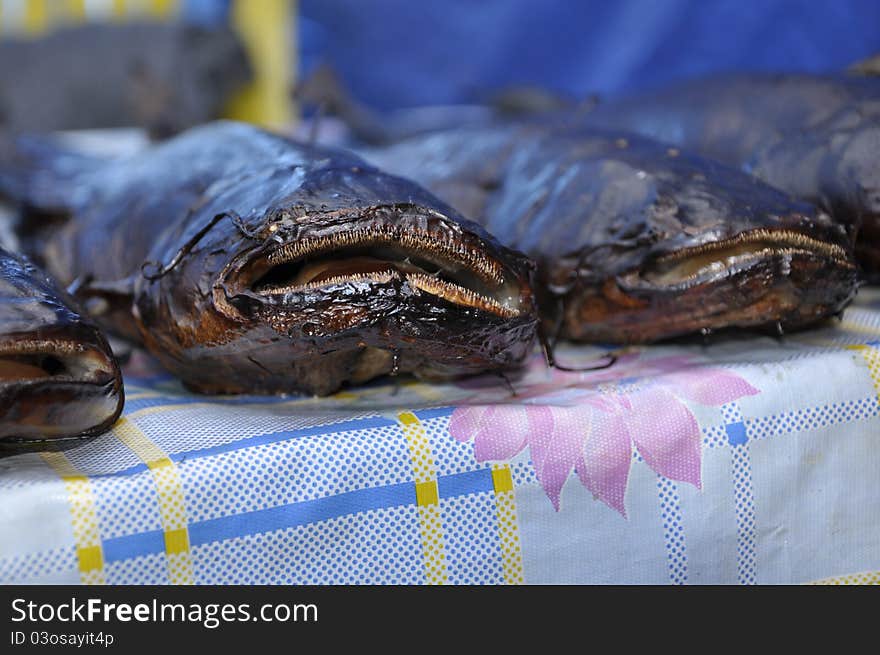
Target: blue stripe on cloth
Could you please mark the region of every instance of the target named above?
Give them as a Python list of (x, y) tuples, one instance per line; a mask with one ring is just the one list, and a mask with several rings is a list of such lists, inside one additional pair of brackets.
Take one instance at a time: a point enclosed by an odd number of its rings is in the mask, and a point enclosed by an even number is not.
[(451, 415), (455, 408), (451, 406), (443, 406), (441, 407), (424, 409), (414, 410), (413, 413), (421, 420), (426, 420)]
[(119, 476), (129, 476), (138, 474), (149, 470), (145, 463), (139, 463), (118, 471), (107, 473), (92, 473), (88, 474), (88, 478), (111, 478)]
[(270, 532), (285, 528), (318, 522), (342, 516), (395, 506), (416, 503), (415, 485), (409, 482), (374, 488), (368, 488), (327, 497), (267, 509), (254, 511), (212, 519), (190, 525), (189, 530), (191, 544), (195, 546), (252, 534)]
[[(336, 423), (312, 426), (295, 430), (287, 430), (262, 434), (244, 438), (236, 441), (203, 448), (175, 453), (169, 453), (168, 457), (175, 462), (212, 456), (242, 449), (255, 447), (271, 443), (321, 435), (332, 435), (349, 431), (385, 427), (396, 424), (398, 422), (379, 416), (348, 420)], [(99, 478), (132, 475), (144, 471), (147, 467), (143, 464), (137, 464), (125, 469), (110, 473), (89, 474), (90, 478)]]
[(165, 548), (164, 532), (160, 530), (146, 532), (106, 539), (102, 543), (104, 558), (106, 562), (112, 562), (130, 559), (147, 554), (164, 552)]
[(172, 461), (206, 457), (242, 449), (255, 447), (267, 444), (312, 436), (329, 436), (349, 431), (369, 429), (397, 425), (397, 422), (381, 416), (374, 416), (328, 424), (313, 426), (296, 430), (274, 432), (245, 438), (237, 441), (169, 455)]
[(730, 447), (737, 529), (738, 580), (741, 584), (756, 584), (756, 524), (755, 501), (751, 475), (750, 440), (754, 436), (746, 425), (739, 404), (734, 402), (722, 406), (721, 411), (727, 425), (725, 427)]
[(674, 584), (686, 584), (688, 579), (686, 540), (680, 498), (676, 483), (672, 480), (658, 474), (658, 493), (660, 501), (661, 517), (663, 523), (664, 535), (670, 581)]
[(728, 441), (731, 446), (736, 446), (745, 444), (748, 440), (746, 429), (743, 421), (739, 421), (732, 423), (728, 423), (725, 427), (726, 432), (728, 437)]
[[(268, 532), (368, 511), (416, 503), (415, 486), (412, 481), (387, 486), (361, 489), (332, 496), (216, 518), (190, 524), (188, 528), (190, 543), (195, 546), (253, 534)], [(109, 562), (164, 552), (164, 532), (157, 530), (107, 539), (102, 542), (105, 560)], [(441, 498), (489, 490), (493, 487), (491, 469), (480, 470), (438, 477), (438, 486)]]
[(490, 491), (494, 490), (492, 474), (490, 469), (479, 469), (474, 471), (438, 477), (438, 490), (441, 497), (450, 498), (470, 494)]
[(755, 501), (752, 483), (751, 462), (748, 444), (731, 447), (731, 453), (734, 488), (737, 535), (738, 579), (740, 583), (745, 585), (756, 584), (756, 524)]

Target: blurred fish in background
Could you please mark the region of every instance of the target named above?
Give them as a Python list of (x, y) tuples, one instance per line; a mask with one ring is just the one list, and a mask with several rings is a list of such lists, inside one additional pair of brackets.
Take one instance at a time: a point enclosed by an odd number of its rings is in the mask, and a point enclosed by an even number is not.
[(166, 137), (193, 126), (226, 116), (279, 126), (291, 121), (288, 92), (290, 64), (295, 61), (290, 35), (295, 23), (290, 0), (260, 0), (248, 2), (224, 0), (0, 0), (0, 126), (12, 131), (45, 131), (124, 127), (143, 127), (154, 137)]
[(8, 39), (0, 42), (0, 105), (4, 123), (18, 131), (43, 131), (138, 126), (146, 127), (154, 136), (166, 136), (220, 116), (231, 94), (249, 80), (248, 64), (240, 42), (229, 28), (209, 29), (177, 23), (139, 22), (119, 25), (95, 24), (62, 28), (40, 39)]

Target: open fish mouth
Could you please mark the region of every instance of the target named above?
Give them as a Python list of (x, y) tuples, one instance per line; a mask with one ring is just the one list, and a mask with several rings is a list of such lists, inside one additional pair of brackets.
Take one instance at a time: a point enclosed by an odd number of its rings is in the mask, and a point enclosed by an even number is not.
[(608, 279), (598, 288), (579, 290), (566, 314), (566, 328), (574, 339), (620, 343), (641, 343), (735, 327), (754, 328), (797, 329), (839, 312), (850, 302), (856, 292), (858, 272), (853, 255), (842, 246), (812, 238), (796, 231), (758, 229), (724, 240), (681, 249), (655, 258), (642, 267)]
[(79, 437), (99, 433), (115, 421), (122, 407), (122, 390), (115, 364), (101, 350), (71, 341), (26, 339), (6, 343), (0, 346), (0, 445), (7, 447), (68, 437)]
[(414, 294), (432, 296), (464, 309), (477, 309), (506, 319), (520, 316), (523, 311), (520, 287), (514, 276), (505, 273), (505, 267), (478, 247), (448, 238), (402, 228), (370, 227), (308, 238), (276, 246), (256, 256), (241, 269), (234, 286), (241, 290), (245, 288), (269, 304), (282, 305), (296, 304), (297, 297), (314, 292), (341, 293), (349, 286), (406, 284)]
[(45, 381), (50, 379), (54, 382), (74, 382), (94, 384), (102, 384), (113, 379), (113, 371), (106, 357), (100, 352), (71, 343), (34, 340), (26, 340), (0, 347), (0, 385), (17, 382)]
[(660, 256), (643, 269), (620, 277), (623, 286), (634, 288), (683, 289), (724, 279), (774, 259), (788, 266), (797, 258), (818, 258), (838, 267), (855, 271), (856, 266), (851, 255), (840, 245), (818, 240), (794, 231), (754, 230), (723, 241), (705, 244), (684, 249)]

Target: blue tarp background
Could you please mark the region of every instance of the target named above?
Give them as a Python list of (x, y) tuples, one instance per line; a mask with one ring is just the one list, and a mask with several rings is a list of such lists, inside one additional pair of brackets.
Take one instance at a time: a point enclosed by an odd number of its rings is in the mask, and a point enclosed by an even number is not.
[(514, 84), (533, 84), (579, 96), (591, 93), (614, 93), (712, 71), (733, 69), (826, 71), (840, 68), (880, 50), (880, 0), (616, 0), (450, 0), (434, 1), (392, 0), (300, 0), (300, 65), (304, 74), (322, 60), (331, 62), (359, 99), (381, 110), (414, 105), (477, 101), (486, 97), (487, 90)]

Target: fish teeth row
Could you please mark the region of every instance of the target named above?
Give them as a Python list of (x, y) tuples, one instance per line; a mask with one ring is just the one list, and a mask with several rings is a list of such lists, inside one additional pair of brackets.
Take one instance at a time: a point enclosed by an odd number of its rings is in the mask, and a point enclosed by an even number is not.
[(3, 345), (0, 355), (33, 354), (79, 354), (91, 349), (84, 344), (66, 340), (56, 340), (24, 339), (17, 341), (10, 341)]
[(445, 240), (426, 234), (412, 234), (394, 230), (375, 228), (366, 228), (327, 236), (311, 238), (287, 244), (271, 253), (268, 258), (269, 263), (273, 265), (296, 260), (308, 255), (334, 248), (359, 245), (367, 245), (378, 242), (392, 243), (410, 249), (438, 254), (450, 260), (464, 265), (478, 272), (485, 281), (500, 286), (504, 281), (500, 265), (495, 261), (472, 249), (450, 240)]
[(269, 286), (260, 288), (259, 292), (264, 294), (273, 295), (296, 292), (347, 283), (368, 282), (379, 284), (385, 284), (398, 275), (395, 272), (389, 271), (373, 273), (361, 276), (347, 276), (343, 275), (330, 277), (316, 282), (310, 282), (305, 284), (293, 286)]
[(411, 285), (423, 291), (443, 298), (456, 304), (470, 306), (497, 314), (507, 318), (518, 316), (520, 311), (504, 306), (496, 300), (455, 284), (428, 275), (416, 273), (408, 273), (407, 278)]
[[(506, 318), (514, 317), (519, 315), (519, 311), (505, 306), (493, 299), (456, 284), (435, 278), (429, 275), (416, 273), (409, 273), (405, 276), (412, 287), (443, 298), (457, 304), (473, 307), (501, 315)], [(384, 284), (399, 276), (395, 271), (386, 271), (358, 277), (350, 276), (334, 276), (320, 281), (294, 286), (273, 286), (260, 289), (261, 293), (273, 295), (298, 292), (313, 289), (348, 283), (369, 282), (379, 284)]]
[(818, 240), (796, 231), (784, 230), (755, 229), (721, 241), (708, 243), (684, 249), (670, 253), (658, 258), (659, 263), (674, 261), (697, 255), (725, 249), (735, 245), (766, 242), (770, 245), (786, 245), (798, 247), (823, 254), (829, 257), (843, 261), (847, 261), (851, 259), (847, 252), (839, 245)]

